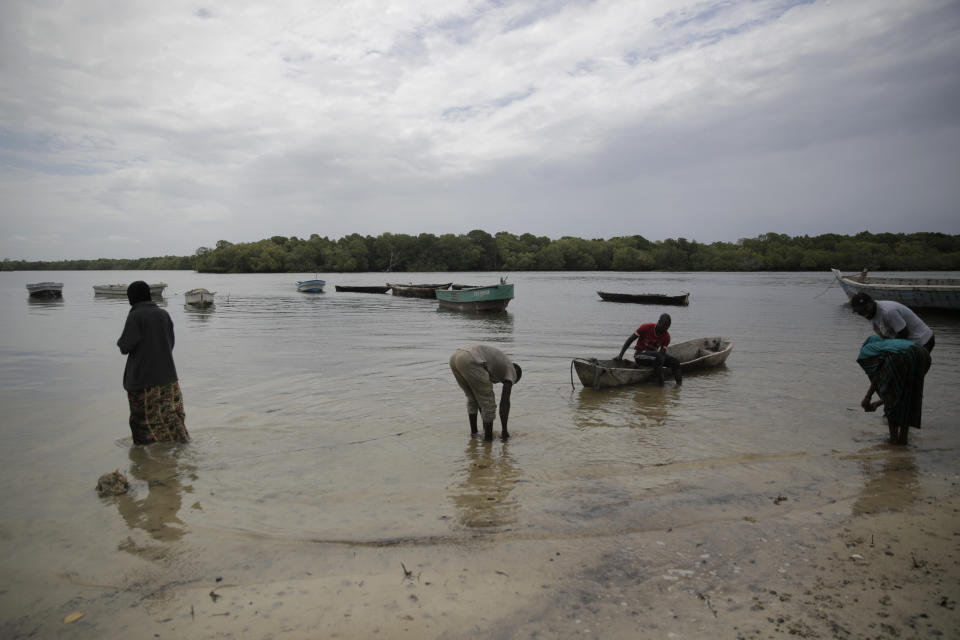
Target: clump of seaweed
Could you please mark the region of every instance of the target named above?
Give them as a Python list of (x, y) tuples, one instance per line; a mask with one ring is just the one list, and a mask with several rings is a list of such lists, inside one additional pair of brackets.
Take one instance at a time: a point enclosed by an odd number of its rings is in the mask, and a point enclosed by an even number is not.
[(129, 489), (130, 485), (126, 475), (120, 472), (117, 468), (115, 471), (101, 475), (96, 486), (96, 490), (100, 496), (112, 496), (125, 494)]

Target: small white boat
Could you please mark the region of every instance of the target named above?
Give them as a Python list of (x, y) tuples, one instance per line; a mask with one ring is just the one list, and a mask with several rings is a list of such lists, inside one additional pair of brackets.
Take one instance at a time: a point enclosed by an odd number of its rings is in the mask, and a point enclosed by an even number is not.
[(214, 297), (216, 292), (211, 292), (204, 288), (196, 288), (185, 292), (184, 295), (186, 304), (201, 307), (206, 307), (214, 304)]
[(312, 279), (314, 280), (296, 281), (297, 289), (299, 292), (312, 293), (322, 293), (326, 282), (320, 279)]
[[(129, 284), (117, 284), (93, 285), (95, 295), (106, 296), (121, 296), (125, 297)], [(163, 291), (168, 285), (165, 282), (147, 284), (150, 289), (151, 299), (156, 300), (161, 299)]]
[(46, 282), (32, 283), (25, 284), (30, 296), (30, 297), (41, 298), (58, 298), (62, 297), (62, 293), (63, 283), (44, 281)]

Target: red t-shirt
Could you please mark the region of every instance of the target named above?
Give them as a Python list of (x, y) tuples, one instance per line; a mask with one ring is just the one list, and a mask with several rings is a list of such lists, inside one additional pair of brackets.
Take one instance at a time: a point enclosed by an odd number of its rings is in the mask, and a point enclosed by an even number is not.
[(635, 349), (639, 351), (655, 351), (662, 347), (667, 347), (670, 343), (670, 335), (668, 331), (664, 331), (661, 335), (657, 335), (655, 331), (656, 323), (647, 323), (640, 326), (635, 332), (638, 337), (636, 344)]

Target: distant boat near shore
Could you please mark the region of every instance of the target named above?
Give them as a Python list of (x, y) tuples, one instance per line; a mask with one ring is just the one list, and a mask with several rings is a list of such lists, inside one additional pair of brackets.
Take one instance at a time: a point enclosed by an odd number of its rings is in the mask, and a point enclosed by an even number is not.
[[(93, 285), (95, 295), (104, 296), (121, 296), (125, 297), (127, 292), (128, 284), (113, 284)], [(152, 283), (148, 284), (150, 291), (151, 299), (156, 300), (162, 298), (163, 291), (168, 285), (165, 283), (162, 282), (158, 283)]]
[(299, 281), (296, 282), (297, 290), (304, 293), (322, 293), (326, 282), (320, 279), (311, 279), (313, 280)]
[(390, 289), (390, 285), (382, 286), (361, 286), (339, 285), (335, 285), (335, 290), (338, 292), (374, 293), (381, 294), (385, 293)]
[(437, 297), (436, 292), (439, 290), (445, 290), (450, 288), (453, 283), (437, 284), (406, 284), (408, 285), (398, 284), (386, 283), (391, 289), (393, 295), (398, 296), (423, 298), (434, 299)]
[(510, 301), (514, 296), (514, 285), (501, 280), (500, 284), (489, 286), (471, 287), (449, 290), (437, 290), (436, 295), (440, 307), (449, 308), (477, 313), (493, 313), (504, 312)]
[(603, 301), (607, 301), (627, 303), (671, 305), (684, 306), (689, 305), (689, 293), (678, 295), (654, 294), (635, 294), (615, 293), (600, 291), (596, 291)]
[(25, 284), (30, 297), (39, 298), (58, 298), (62, 297), (62, 293), (63, 283), (46, 281), (44, 282)]
[(184, 292), (185, 303), (192, 306), (203, 307), (208, 307), (214, 304), (214, 300), (215, 292), (211, 292), (204, 288), (197, 288)]

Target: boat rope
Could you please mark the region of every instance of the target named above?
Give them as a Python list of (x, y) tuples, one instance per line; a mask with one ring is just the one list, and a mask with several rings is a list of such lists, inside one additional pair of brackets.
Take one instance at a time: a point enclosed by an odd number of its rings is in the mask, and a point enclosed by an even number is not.
[(581, 358), (575, 358), (571, 360), (570, 371), (571, 386), (573, 391), (575, 387), (573, 376), (573, 371), (576, 360), (590, 364), (593, 368), (593, 374), (594, 372), (592, 387), (595, 391), (599, 389), (599, 380), (600, 370), (598, 358), (591, 358), (587, 359)]

